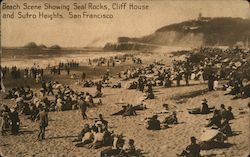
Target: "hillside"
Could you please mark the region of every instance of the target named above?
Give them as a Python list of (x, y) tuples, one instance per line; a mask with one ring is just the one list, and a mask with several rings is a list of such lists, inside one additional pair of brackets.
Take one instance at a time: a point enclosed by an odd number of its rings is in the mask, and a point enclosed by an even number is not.
[(185, 21), (180, 23), (168, 25), (158, 29), (152, 34), (139, 38), (130, 38), (129, 42), (138, 42), (154, 44), (178, 46), (190, 46), (195, 47), (205, 45), (207, 46), (224, 45), (230, 46), (234, 45), (238, 42), (245, 42), (248, 36), (250, 41), (250, 19), (234, 18), (224, 17), (212, 18), (204, 17), (200, 17), (200, 19), (194, 20)]

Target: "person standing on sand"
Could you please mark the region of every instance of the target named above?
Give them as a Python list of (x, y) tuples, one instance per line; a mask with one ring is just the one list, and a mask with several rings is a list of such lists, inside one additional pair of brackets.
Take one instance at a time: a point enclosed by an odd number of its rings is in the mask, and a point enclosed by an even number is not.
[(81, 80), (84, 81), (86, 77), (86, 75), (83, 71), (81, 75)]
[(209, 91), (215, 90), (214, 89), (214, 82), (215, 78), (213, 73), (210, 71), (208, 74), (208, 87)]
[(90, 57), (88, 62), (90, 66), (91, 64), (92, 66), (92, 63)]
[(48, 113), (46, 112), (44, 107), (41, 107), (40, 110), (39, 114), (37, 116), (36, 120), (39, 120), (39, 127), (40, 131), (38, 135), (38, 140), (42, 140), (45, 139), (45, 130), (48, 125)]
[(86, 113), (88, 105), (87, 104), (84, 100), (84, 97), (81, 96), (80, 100), (78, 101), (79, 107), (81, 111), (81, 113), (83, 120), (85, 119), (89, 119), (88, 118)]
[(17, 113), (17, 109), (19, 108), (15, 107), (13, 112), (10, 113), (11, 126), (11, 130), (12, 134), (16, 135), (17, 133), (18, 135), (19, 129), (19, 125), (20, 121), (18, 111)]
[(51, 92), (52, 95), (54, 95), (53, 90), (53, 86), (51, 80), (48, 84), (47, 90), (47, 94), (48, 96)]
[(0, 114), (0, 129), (1, 135), (5, 135), (7, 129), (9, 124), (8, 122), (9, 118), (9, 113), (5, 110), (3, 111), (1, 111)]
[(70, 66), (66, 67), (67, 75), (70, 75), (70, 67), (68, 67)]

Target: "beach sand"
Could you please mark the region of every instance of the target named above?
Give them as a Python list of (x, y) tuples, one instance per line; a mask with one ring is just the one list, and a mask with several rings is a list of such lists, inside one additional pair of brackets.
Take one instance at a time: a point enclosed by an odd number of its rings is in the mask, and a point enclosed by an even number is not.
[[(18, 136), (11, 135), (5, 136), (1, 136), (0, 141), (0, 148), (1, 152), (4, 157), (22, 157), (26, 156), (49, 157), (76, 157), (80, 156), (89, 157), (96, 157), (100, 156), (100, 151), (106, 148), (94, 149), (90, 149), (82, 147), (75, 147), (72, 141), (78, 134), (85, 123), (92, 124), (99, 114), (103, 114), (104, 118), (109, 122), (110, 129), (118, 134), (121, 133), (127, 138), (131, 138), (135, 140), (136, 149), (142, 149), (143, 156), (150, 157), (174, 157), (184, 149), (190, 142), (190, 137), (194, 136), (198, 138), (201, 136), (203, 128), (207, 123), (206, 119), (211, 117), (213, 113), (206, 115), (193, 115), (188, 113), (187, 109), (200, 106), (201, 100), (207, 98), (209, 106), (214, 106), (219, 109), (220, 104), (224, 103), (226, 107), (232, 106), (236, 119), (231, 121), (232, 130), (239, 134), (228, 138), (227, 142), (233, 145), (228, 148), (207, 150), (203, 150), (201, 154), (208, 157), (244, 157), (248, 155), (249, 151), (249, 109), (247, 106), (249, 99), (242, 99), (232, 100), (233, 96), (229, 95), (224, 95), (225, 91), (218, 90), (218, 91), (207, 92), (207, 87), (206, 83), (201, 83), (192, 81), (190, 86), (173, 87), (169, 88), (158, 87), (154, 87), (156, 99), (145, 101), (148, 109), (137, 112), (137, 116), (126, 117), (116, 116), (110, 116), (110, 114), (120, 110), (122, 105), (115, 104), (123, 98), (125, 102), (133, 104), (138, 104), (143, 94), (135, 90), (128, 90), (124, 88), (117, 89), (113, 89), (109, 87), (103, 89), (104, 95), (102, 99), (103, 104), (94, 108), (90, 108), (87, 113), (89, 120), (82, 120), (81, 114), (78, 110), (58, 112), (49, 112), (49, 125), (46, 130), (45, 141), (36, 141), (39, 129), (38, 124), (27, 119), (23, 116), (20, 116), (21, 120), (21, 132)], [(164, 129), (157, 131), (150, 131), (145, 128), (145, 118), (153, 115), (153, 114), (162, 111), (162, 103), (168, 103), (171, 111), (176, 110), (179, 124), (171, 126), (171, 128)], [(95, 87), (85, 88), (72, 84), (72, 89), (80, 91), (87, 91), (94, 95)], [(9, 105), (13, 105), (13, 101), (9, 100), (1, 100)], [(158, 119), (163, 120), (168, 114), (161, 114)], [(128, 81), (122, 81), (123, 88)], [(113, 82), (117, 82), (114, 78)], [(94, 99), (96, 102), (98, 99)]]

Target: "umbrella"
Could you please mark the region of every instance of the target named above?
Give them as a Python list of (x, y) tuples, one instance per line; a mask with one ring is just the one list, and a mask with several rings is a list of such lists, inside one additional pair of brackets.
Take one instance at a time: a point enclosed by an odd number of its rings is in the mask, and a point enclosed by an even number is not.
[(203, 133), (200, 138), (201, 141), (209, 141), (216, 137), (216, 136), (221, 132), (215, 129), (206, 129), (202, 131), (204, 132)]

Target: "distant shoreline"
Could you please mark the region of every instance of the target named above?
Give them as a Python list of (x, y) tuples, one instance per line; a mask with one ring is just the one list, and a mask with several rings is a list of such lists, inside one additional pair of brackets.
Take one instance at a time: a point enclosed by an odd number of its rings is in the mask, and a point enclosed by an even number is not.
[(101, 47), (61, 47), (60, 49), (46, 48), (38, 48), (40, 47), (34, 48), (18, 47), (9, 47), (5, 46), (7, 47), (2, 47), (2, 50), (42, 50), (46, 51), (51, 50), (84, 50), (91, 51), (89, 50), (94, 51), (103, 51), (103, 48)]

